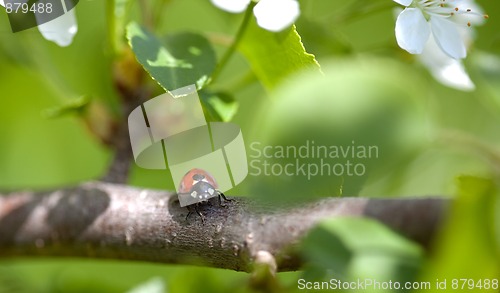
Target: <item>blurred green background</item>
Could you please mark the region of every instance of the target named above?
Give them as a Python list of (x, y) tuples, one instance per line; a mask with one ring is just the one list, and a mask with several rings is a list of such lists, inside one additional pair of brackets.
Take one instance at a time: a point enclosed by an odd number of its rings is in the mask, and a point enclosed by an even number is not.
[[(278, 274), (282, 290), (297, 291), (297, 278), (318, 279), (341, 275), (346, 278), (376, 276), (381, 279), (422, 280), (459, 276), (478, 279), (499, 277), (500, 211), (497, 188), (500, 174), (500, 18), (494, 13), (500, 10), (500, 1), (477, 1), (491, 17), (484, 25), (476, 28), (476, 39), (465, 62), (468, 72), (478, 88), (472, 92), (462, 92), (441, 85), (411, 56), (397, 46), (394, 35), (394, 2), (387, 0), (369, 1), (308, 0), (300, 2), (302, 14), (296, 25), (306, 50), (316, 56), (324, 75), (313, 72), (296, 72), (272, 88), (266, 87), (252, 71), (256, 62), (236, 53), (211, 89), (230, 93), (240, 107), (231, 121), (241, 126), (249, 156), (252, 142), (268, 145), (301, 146), (307, 141), (314, 141), (318, 145), (377, 145), (380, 151), (378, 159), (359, 160), (368, 170), (363, 176), (316, 176), (310, 180), (302, 176), (248, 176), (244, 183), (227, 193), (232, 196), (258, 196), (274, 205), (291, 200), (306, 201), (325, 196), (457, 196), (457, 201), (431, 253), (426, 253), (419, 247), (375, 223), (352, 220), (341, 224), (325, 222), (304, 243), (305, 257), (314, 263), (303, 272)], [(97, 178), (105, 173), (113, 153), (95, 137), (87, 125), (119, 112), (119, 97), (113, 85), (113, 63), (115, 56), (110, 45), (105, 1), (81, 1), (76, 10), (79, 30), (71, 46), (63, 48), (44, 40), (36, 28), (12, 35), (6, 14), (0, 14), (0, 190), (44, 189), (70, 185)], [(0, 261), (0, 292), (124, 292), (140, 285), (151, 286), (142, 292), (193, 292), (251, 292), (248, 274), (216, 269), (123, 262), (70, 259), (17, 259)], [(242, 22), (243, 14), (228, 14), (216, 8), (207, 0), (171, 0), (165, 5), (154, 33), (158, 35), (184, 31), (199, 33), (211, 40), (219, 59)], [(134, 167), (130, 179), (130, 185), (173, 190), (174, 186), (167, 172)], [(49, 118), (47, 112), (83, 98), (90, 99), (94, 108), (87, 117), (75, 114)], [(380, 246), (397, 248), (395, 253), (381, 253), (369, 259), (365, 254)], [(140, 21), (138, 3), (132, 3), (130, 19)], [(381, 241), (362, 245), (370, 233), (380, 236)], [(270, 163), (286, 164), (288, 160), (275, 157)], [(403, 261), (407, 269), (404, 274), (398, 273)], [(161, 89), (154, 85), (154, 92), (161, 93)]]

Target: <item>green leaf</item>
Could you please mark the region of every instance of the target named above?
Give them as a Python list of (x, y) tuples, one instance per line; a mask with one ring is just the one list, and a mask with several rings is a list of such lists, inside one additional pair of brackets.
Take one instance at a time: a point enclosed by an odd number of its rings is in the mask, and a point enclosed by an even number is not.
[(497, 241), (495, 237), (495, 217), (498, 211), (498, 206), (494, 203), (498, 202), (498, 191), (491, 180), (475, 177), (463, 176), (458, 179), (458, 196), (455, 201), (443, 229), (436, 240), (436, 246), (433, 251), (434, 256), (428, 264), (422, 279), (426, 281), (434, 281), (437, 277), (441, 281), (447, 280), (447, 287), (451, 287), (452, 278), (463, 278), (474, 279), (475, 281), (494, 278), (498, 278), (500, 272)]
[(220, 92), (216, 92), (200, 91), (199, 94), (203, 107), (208, 115), (205, 116), (212, 121), (221, 121), (226, 122), (231, 120), (236, 113), (238, 109), (239, 105), (237, 101), (229, 94)]
[(308, 234), (303, 243), (302, 250), (304, 256), (310, 262), (305, 274), (314, 277), (319, 277), (317, 269), (332, 270), (335, 277), (339, 279), (376, 279), (380, 281), (390, 280), (395, 281), (406, 281), (414, 279), (421, 262), (422, 254), (422, 249), (416, 244), (391, 230), (377, 221), (364, 218), (339, 218), (326, 220), (322, 222)]
[(69, 100), (63, 104), (52, 108), (46, 109), (42, 112), (42, 115), (47, 118), (57, 118), (68, 115), (73, 114), (81, 114), (89, 104), (90, 100), (89, 96), (82, 96), (77, 98)]
[(300, 35), (297, 32), (294, 25), (289, 29), (279, 33), (273, 33), (265, 30), (259, 27), (253, 17), (240, 44), (239, 49), (249, 62), (256, 75), (267, 89), (272, 89), (291, 75), (297, 72), (308, 68), (315, 70), (319, 73), (321, 72), (319, 64), (315, 59), (314, 55), (307, 53), (301, 41)]
[(203, 37), (197, 34), (191, 33), (180, 33), (168, 36), (161, 40), (157, 38), (151, 33), (144, 28), (135, 23), (130, 23), (127, 28), (127, 37), (130, 45), (137, 59), (149, 74), (167, 91), (177, 89), (192, 84), (196, 84), (197, 89), (201, 89), (205, 85), (214, 69), (216, 64), (216, 60), (215, 53), (209, 42)]

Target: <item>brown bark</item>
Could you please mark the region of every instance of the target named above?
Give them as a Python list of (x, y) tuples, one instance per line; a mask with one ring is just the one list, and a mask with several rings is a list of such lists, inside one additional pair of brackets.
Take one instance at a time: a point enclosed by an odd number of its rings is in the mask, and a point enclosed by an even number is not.
[(186, 220), (187, 209), (180, 207), (176, 195), (170, 192), (138, 188), (102, 182), (88, 182), (76, 187), (46, 192), (17, 192), (0, 198), (0, 257), (27, 256), (62, 256), (108, 258), (170, 263), (193, 264), (251, 272), (253, 263), (261, 255), (271, 254), (275, 259), (278, 271), (298, 270), (302, 264), (295, 248), (299, 241), (316, 222), (329, 217), (358, 216), (374, 218), (413, 240), (427, 246), (441, 221), (448, 203), (448, 199), (438, 198), (383, 199), (353, 198), (328, 198), (307, 205), (277, 210), (260, 208), (248, 199), (239, 198), (227, 203), (227, 208), (219, 207), (216, 200), (200, 209), (206, 218), (205, 225), (195, 213)]

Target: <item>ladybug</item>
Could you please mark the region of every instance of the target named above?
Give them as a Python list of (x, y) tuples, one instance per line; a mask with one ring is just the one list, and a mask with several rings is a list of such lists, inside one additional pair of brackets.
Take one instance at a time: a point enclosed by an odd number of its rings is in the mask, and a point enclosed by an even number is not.
[(186, 202), (190, 202), (187, 206), (189, 212), (186, 217), (186, 221), (194, 210), (201, 218), (204, 224), (204, 217), (197, 208), (200, 203), (206, 203), (208, 199), (218, 195), (219, 205), (225, 207), (226, 205), (222, 203), (221, 197), (226, 201), (232, 201), (225, 196), (222, 192), (218, 190), (218, 186), (214, 178), (209, 173), (202, 169), (195, 168), (187, 172), (183, 177), (179, 185), (178, 194), (179, 198)]

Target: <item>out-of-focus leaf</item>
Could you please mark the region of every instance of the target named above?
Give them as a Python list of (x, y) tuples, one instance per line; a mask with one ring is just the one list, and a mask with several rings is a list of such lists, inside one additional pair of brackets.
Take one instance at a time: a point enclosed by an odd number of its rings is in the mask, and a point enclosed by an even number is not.
[(0, 81), (0, 88), (2, 88), (2, 107), (0, 107), (0, 190), (21, 189), (54, 188), (99, 177), (108, 161), (109, 153), (90, 137), (77, 119), (66, 117), (54, 120), (45, 119), (41, 116), (42, 111), (56, 105), (54, 99), (57, 94), (46, 83), (42, 75), (34, 74), (32, 70), (2, 62), (3, 71), (8, 72)]
[(239, 105), (237, 101), (228, 93), (216, 92), (200, 91), (199, 94), (202, 104), (208, 115), (209, 120), (214, 121), (221, 121), (226, 122), (231, 120), (236, 113), (238, 109)]
[(315, 59), (314, 55), (307, 53), (301, 41), (301, 39), (294, 26), (289, 29), (279, 33), (273, 33), (259, 27), (254, 19), (252, 18), (240, 45), (239, 49), (249, 62), (256, 75), (267, 89), (272, 89), (292, 74), (308, 68), (313, 68), (320, 73), (320, 67), (318, 63)]
[(198, 267), (185, 267), (182, 269), (178, 269), (174, 277), (172, 277), (168, 280), (169, 288), (175, 288), (175, 293), (205, 292), (203, 293), (221, 293), (225, 292), (229, 293), (248, 293), (252, 292), (248, 287), (248, 274), (245, 273), (219, 269), (210, 269)]
[(473, 73), (480, 92), (480, 97), (488, 103), (487, 105), (496, 110), (496, 114), (500, 112), (500, 84), (497, 82), (500, 78), (500, 57), (497, 55), (479, 51), (475, 51), (471, 56), (470, 61)]
[(89, 96), (82, 96), (77, 98), (68, 100), (62, 105), (47, 109), (42, 112), (42, 115), (47, 118), (58, 118), (66, 115), (73, 114), (80, 114), (84, 111), (85, 107), (89, 104), (90, 100)]
[(127, 293), (162, 293), (166, 292), (165, 284), (162, 278), (158, 277), (155, 277), (131, 289), (131, 290), (127, 291)]
[(114, 132), (116, 128), (114, 117), (107, 106), (97, 99), (93, 99), (88, 96), (82, 96), (78, 98), (69, 100), (62, 105), (44, 110), (41, 114), (46, 118), (59, 118), (70, 115), (78, 115), (91, 133), (102, 142), (106, 144), (110, 143)]
[[(392, 171), (401, 173), (410, 156), (429, 142), (429, 114), (425, 111), (419, 78), (405, 67), (387, 59), (359, 58), (334, 59), (323, 64), (323, 75), (309, 72), (295, 76), (272, 93), (273, 101), (262, 106), (255, 114), (252, 126), (254, 143), (249, 146), (251, 157), (249, 171), (251, 175), (244, 182), (253, 189), (249, 192), (263, 199), (288, 202), (309, 200), (314, 197), (323, 197), (339, 195), (357, 196), (368, 179), (379, 178)], [(388, 193), (373, 193), (369, 196), (388, 196)], [(355, 166), (362, 171), (355, 174)], [(373, 74), (372, 69), (377, 67), (377, 74)], [(342, 156), (341, 148), (348, 151)], [(284, 151), (280, 153), (280, 145)]]
[(19, 292), (17, 293), (25, 292), (29, 292), (25, 283), (24, 280), (11, 271), (10, 271), (8, 266), (4, 267), (0, 266), (0, 292)]
[(214, 69), (216, 64), (216, 60), (215, 53), (209, 42), (203, 37), (197, 34), (191, 33), (181, 33), (168, 36), (161, 40), (148, 31), (144, 28), (133, 22), (127, 26), (127, 37), (130, 45), (138, 60), (150, 75), (154, 79), (167, 91), (177, 89), (192, 84), (196, 84), (197, 89), (201, 89), (205, 85)]
[(436, 246), (433, 251), (434, 257), (429, 261), (422, 277), (423, 281), (447, 280), (447, 285), (449, 289), (453, 279), (468, 278), (476, 281), (488, 279), (498, 278), (500, 272), (498, 254), (498, 248), (495, 237), (495, 211), (497, 207), (494, 202), (498, 200), (498, 193), (493, 182), (486, 179), (465, 176), (459, 178), (458, 196), (455, 201), (447, 222), (436, 240)]
[(374, 220), (359, 218), (341, 218), (339, 219), (331, 219), (324, 221), (311, 231), (304, 241), (302, 247), (302, 253), (310, 263), (309, 269), (317, 271), (311, 273), (308, 277), (318, 277), (318, 269), (330, 270), (336, 279), (350, 280), (358, 278), (363, 279), (375, 279), (381, 282), (390, 280), (395, 281), (406, 281), (413, 280), (420, 265), (422, 256), (422, 251), (421, 247)]

